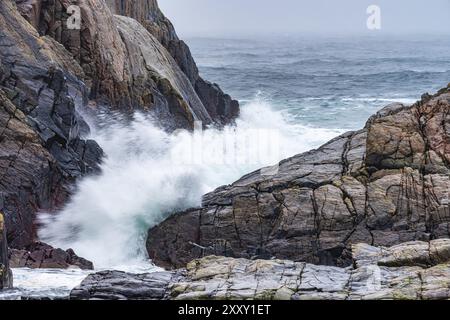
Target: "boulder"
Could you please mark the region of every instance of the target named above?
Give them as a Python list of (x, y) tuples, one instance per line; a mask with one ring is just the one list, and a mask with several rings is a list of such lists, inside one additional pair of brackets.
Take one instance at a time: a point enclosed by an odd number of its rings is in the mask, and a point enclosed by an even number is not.
[(219, 86), (205, 80), (200, 76), (199, 71), (187, 44), (177, 36), (175, 29), (172, 24), (164, 15), (159, 8), (156, 0), (109, 0), (107, 3), (112, 12), (116, 14), (130, 17), (136, 20), (150, 32), (167, 50), (175, 60), (184, 74), (188, 78), (210, 116), (218, 124), (223, 125), (232, 122), (239, 114), (239, 103), (221, 90)]
[(56, 269), (79, 268), (85, 270), (93, 270), (93, 263), (83, 258), (77, 256), (72, 249), (65, 250), (57, 248), (56, 249), (42, 242), (36, 242), (21, 250), (17, 249), (10, 249), (8, 254), (10, 267), (15, 268), (29, 268), (34, 269), (39, 268)]
[(131, 274), (119, 271), (102, 271), (88, 276), (81, 285), (73, 289), (71, 293), (71, 298), (75, 300), (87, 300), (91, 299), (100, 300), (162, 300), (167, 298), (168, 288), (173, 279), (177, 278), (177, 274), (170, 272), (159, 272), (148, 274)]
[[(369, 119), (366, 126), (361, 130), (343, 134), (315, 150), (281, 161), (273, 174), (268, 175), (269, 170), (262, 169), (249, 174), (230, 185), (221, 187), (203, 197), (201, 207), (174, 214), (148, 231), (147, 248), (150, 257), (157, 265), (169, 268), (181, 268), (191, 260), (208, 255), (215, 255), (239, 258), (285, 259), (324, 265), (347, 266), (352, 263), (350, 252), (352, 244), (363, 243), (379, 246), (392, 246), (405, 242), (449, 237), (450, 215), (450, 161), (450, 118), (447, 113), (450, 108), (450, 86), (441, 90), (435, 95), (425, 95), (423, 99), (410, 106), (396, 104), (388, 106)], [(413, 246), (411, 250), (422, 250)], [(420, 265), (430, 262), (422, 261)]]

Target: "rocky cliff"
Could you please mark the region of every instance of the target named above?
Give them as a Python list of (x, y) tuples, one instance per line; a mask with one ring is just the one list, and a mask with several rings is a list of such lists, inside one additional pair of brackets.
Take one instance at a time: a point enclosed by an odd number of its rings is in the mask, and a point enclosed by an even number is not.
[(412, 242), (389, 248), (379, 248), (364, 244), (353, 245), (353, 266), (345, 268), (322, 266), (284, 260), (250, 260), (211, 256), (192, 261), (185, 269), (149, 274), (135, 275), (114, 271), (105, 271), (88, 276), (71, 294), (71, 299), (165, 299), (188, 300), (208, 299), (293, 300), (359, 300), (363, 299), (378, 300), (392, 299), (405, 300), (427, 300), (448, 299), (450, 295), (449, 287), (450, 281), (450, 240), (442, 239), (429, 242)]
[(450, 128), (450, 85), (433, 96), (424, 95), (422, 100), (411, 106), (396, 104), (388, 106), (369, 119), (364, 129), (347, 133), (330, 141), (318, 149), (281, 161), (275, 174), (269, 176), (260, 170), (245, 176), (231, 185), (222, 187), (204, 196), (202, 207), (175, 214), (159, 225), (149, 230), (147, 244), (149, 256), (158, 265), (170, 268), (182, 267), (194, 259), (209, 255), (251, 259), (261, 258), (266, 259), (277, 258), (323, 265), (348, 266), (352, 261), (350, 250), (352, 244), (365, 243), (377, 246), (391, 246), (410, 241), (450, 237)]
[[(0, 208), (5, 214), (9, 246), (19, 249), (39, 248), (33, 244), (36, 237), (36, 212), (41, 210), (49, 212), (56, 211), (67, 201), (77, 177), (98, 172), (103, 153), (97, 142), (87, 139), (90, 129), (82, 114), (95, 114), (97, 110), (107, 108), (128, 114), (135, 110), (152, 113), (165, 129), (192, 128), (196, 120), (209, 124), (221, 125), (232, 121), (239, 112), (239, 105), (217, 88), (209, 89), (207, 98), (195, 87), (199, 80), (198, 71), (187, 47), (177, 36), (171, 24), (160, 11), (155, 1), (55, 0), (5, 0), (0, 3), (0, 174)], [(188, 70), (179, 58), (177, 46), (186, 53), (192, 70)], [(128, 16), (115, 15), (111, 12)]]
[[(179, 40), (171, 23), (159, 10), (156, 0), (108, 0), (59, 0), (50, 2), (39, 0), (17, 0), (21, 12), (38, 31), (40, 35), (48, 35), (63, 45), (84, 70), (87, 82), (91, 87), (90, 98), (123, 110), (153, 110), (169, 129), (191, 128), (195, 119), (207, 124), (224, 124), (233, 120), (239, 114), (239, 105), (215, 85), (207, 83), (200, 78), (194, 61), (186, 44)], [(80, 8), (81, 23), (79, 29), (68, 28), (67, 23), (71, 4)], [(165, 70), (169, 69), (176, 79), (163, 72), (151, 63), (155, 59), (164, 60)], [(116, 19), (113, 14), (131, 17), (129, 19)]]
[(77, 178), (87, 173), (96, 171), (102, 154), (100, 147), (93, 141), (82, 139), (89, 132), (89, 128), (78, 111), (86, 101), (86, 88), (80, 80), (83, 76), (83, 71), (61, 45), (49, 37), (40, 35), (17, 11), (14, 3), (8, 0), (0, 2), (0, 126), (1, 130), (0, 149), (0, 208), (5, 214), (9, 244), (14, 247), (21, 247), (30, 243), (35, 235), (34, 219), (37, 209), (50, 211), (62, 205), (67, 198), (70, 184)]

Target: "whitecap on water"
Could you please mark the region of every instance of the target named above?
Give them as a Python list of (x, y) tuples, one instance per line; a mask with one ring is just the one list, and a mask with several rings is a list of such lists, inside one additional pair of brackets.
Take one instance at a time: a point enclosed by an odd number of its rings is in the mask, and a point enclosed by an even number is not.
[[(282, 112), (273, 110), (269, 103), (258, 98), (242, 106), (242, 112), (235, 126), (228, 126), (221, 130), (211, 128), (201, 132), (201, 143), (196, 143), (196, 133), (181, 131), (170, 135), (155, 126), (151, 120), (138, 113), (130, 124), (114, 123), (93, 133), (92, 138), (99, 142), (107, 156), (102, 165), (102, 173), (97, 176), (88, 177), (80, 181), (76, 192), (63, 210), (56, 215), (40, 214), (43, 226), (38, 233), (41, 239), (57, 247), (72, 248), (81, 256), (93, 261), (97, 268), (113, 268), (126, 265), (130, 266), (148, 263), (145, 247), (146, 231), (172, 212), (200, 205), (202, 195), (224, 184), (229, 184), (249, 172), (261, 167), (272, 165), (285, 158), (318, 146), (343, 131), (339, 130), (309, 127), (291, 123)], [(261, 132), (265, 133), (272, 151), (264, 155), (258, 154), (262, 142), (251, 143), (260, 139)], [(193, 161), (188, 157), (179, 161), (193, 150), (194, 159), (201, 153), (201, 161)], [(191, 145), (194, 149), (185, 148)]]

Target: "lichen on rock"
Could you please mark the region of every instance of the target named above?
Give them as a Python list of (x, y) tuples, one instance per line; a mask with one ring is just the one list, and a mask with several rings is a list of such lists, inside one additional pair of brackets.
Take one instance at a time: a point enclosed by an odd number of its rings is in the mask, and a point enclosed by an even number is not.
[[(114, 271), (105, 271), (89, 276), (76, 288), (71, 293), (71, 299), (164, 299), (187, 300), (331, 300), (425, 300), (447, 299), (450, 297), (449, 282), (450, 270), (449, 239), (439, 239), (429, 242), (413, 242), (401, 244), (392, 248), (371, 246), (366, 244), (355, 244), (352, 249), (354, 264), (350, 267), (342, 268), (331, 266), (323, 266), (285, 260), (257, 260), (239, 259), (215, 256), (209, 256), (190, 262), (185, 268), (172, 271), (135, 275)], [(439, 260), (428, 259), (431, 256), (440, 256)]]

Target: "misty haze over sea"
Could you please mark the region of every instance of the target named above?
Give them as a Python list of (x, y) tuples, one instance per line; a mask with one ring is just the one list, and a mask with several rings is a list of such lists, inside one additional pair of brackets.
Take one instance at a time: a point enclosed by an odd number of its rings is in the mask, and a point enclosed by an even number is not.
[(445, 36), (359, 36), (355, 37), (345, 36), (338, 37), (294, 36), (290, 37), (238, 39), (191, 38), (187, 40), (199, 67), (201, 73), (204, 77), (220, 84), (224, 90), (245, 103), (259, 95), (275, 109), (284, 113), (289, 122), (322, 128), (351, 130), (361, 128), (369, 117), (381, 108), (392, 102), (412, 103), (419, 99), (421, 93), (433, 93), (447, 84), (450, 77), (450, 38)]

